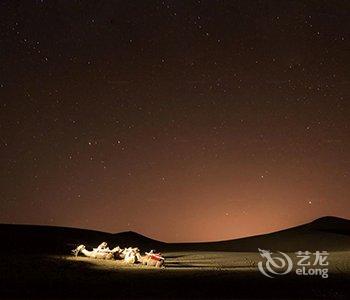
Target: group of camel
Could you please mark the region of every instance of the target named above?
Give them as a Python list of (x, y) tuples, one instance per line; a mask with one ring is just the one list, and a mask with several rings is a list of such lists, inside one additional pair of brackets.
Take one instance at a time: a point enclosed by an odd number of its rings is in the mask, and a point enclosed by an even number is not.
[(118, 246), (112, 249), (108, 247), (106, 242), (102, 242), (99, 246), (91, 251), (87, 250), (84, 245), (79, 245), (76, 249), (72, 250), (73, 253), (76, 257), (80, 253), (88, 257), (98, 259), (113, 260), (117, 260), (119, 259), (124, 261), (124, 263), (129, 264), (141, 263), (143, 265), (151, 266), (159, 268), (164, 265), (164, 257), (161, 256), (160, 253), (155, 253), (153, 249), (149, 252), (145, 252), (144, 256), (140, 255), (140, 250), (137, 248), (128, 247), (123, 249)]

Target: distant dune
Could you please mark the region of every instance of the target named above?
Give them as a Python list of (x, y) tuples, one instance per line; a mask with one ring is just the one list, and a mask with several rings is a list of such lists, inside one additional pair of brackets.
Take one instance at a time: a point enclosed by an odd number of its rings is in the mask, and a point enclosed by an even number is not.
[(272, 233), (231, 240), (206, 243), (191, 243), (171, 244), (171, 246), (179, 249), (182, 247), (189, 249), (198, 251), (202, 250), (215, 251), (231, 251), (256, 252), (258, 248), (284, 251), (315, 250), (320, 250), (339, 251), (350, 250), (350, 220), (328, 216), (317, 219), (312, 222)]
[(140, 234), (130, 231), (113, 234), (99, 231), (66, 227), (31, 225), (0, 224), (0, 237), (2, 244), (7, 246), (0, 248), (0, 252), (5, 252), (9, 250), (14, 251), (32, 253), (63, 254), (71, 253), (69, 252), (79, 244), (83, 244), (90, 248), (95, 247), (103, 241), (107, 241), (110, 246), (117, 245), (125, 247), (134, 245), (145, 248), (163, 248), (164, 243), (144, 236)]
[(0, 237), (3, 245), (0, 249), (0, 252), (8, 251), (12, 251), (35, 253), (41, 253), (66, 254), (79, 244), (84, 244), (88, 247), (92, 247), (103, 241), (107, 241), (111, 247), (118, 245), (122, 247), (131, 246), (137, 246), (142, 249), (155, 249), (163, 251), (173, 251), (177, 250), (186, 251), (227, 251), (256, 252), (258, 248), (285, 251), (312, 250), (322, 250), (337, 251), (350, 250), (350, 220), (343, 219), (335, 217), (323, 217), (310, 223), (268, 234), (238, 239), (214, 242), (194, 243), (166, 243), (152, 239), (131, 231), (113, 234), (104, 232), (89, 230), (64, 227), (41, 226), (31, 225), (20, 225), (0, 224)]

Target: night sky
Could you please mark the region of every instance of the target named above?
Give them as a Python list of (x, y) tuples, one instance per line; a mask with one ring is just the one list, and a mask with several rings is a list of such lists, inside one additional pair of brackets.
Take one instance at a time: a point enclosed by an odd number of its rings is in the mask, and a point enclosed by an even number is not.
[(227, 239), (268, 232), (296, 225), (326, 215), (350, 218), (350, 42), (350, 4), (346, 1), (72, 1), (0, 1), (0, 223), (20, 223), (78, 227), (115, 232), (131, 230), (165, 241), (198, 241)]

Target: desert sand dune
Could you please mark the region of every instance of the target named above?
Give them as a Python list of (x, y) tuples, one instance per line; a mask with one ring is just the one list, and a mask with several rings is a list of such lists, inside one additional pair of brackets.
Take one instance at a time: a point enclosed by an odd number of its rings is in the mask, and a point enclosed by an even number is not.
[[(189, 298), (213, 298), (294, 299), (348, 299), (350, 282), (350, 221), (331, 217), (327, 217), (300, 226), (269, 234), (234, 240), (206, 243), (170, 244), (157, 241), (132, 232), (116, 234), (70, 228), (16, 225), (0, 225), (0, 238), (6, 242), (6, 247), (1, 247), (2, 257), (0, 261), (0, 298), (97, 298), (101, 299), (108, 298), (168, 298), (178, 299)], [(303, 277), (290, 274), (272, 279), (264, 277), (258, 270), (257, 265), (261, 258), (257, 250), (259, 248), (283, 251), (291, 255), (297, 250), (329, 250), (329, 278), (313, 277)], [(137, 246), (143, 250), (156, 249), (162, 251), (165, 258), (165, 268), (157, 269), (139, 265), (126, 265), (119, 261), (98, 260), (85, 257), (75, 257), (69, 254), (74, 247), (83, 242), (90, 247), (96, 247), (102, 241), (106, 241), (112, 246)]]

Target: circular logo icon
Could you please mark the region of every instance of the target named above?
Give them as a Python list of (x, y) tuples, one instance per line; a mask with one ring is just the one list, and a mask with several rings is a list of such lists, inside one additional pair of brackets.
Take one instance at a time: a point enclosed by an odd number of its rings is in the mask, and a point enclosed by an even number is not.
[(260, 272), (265, 276), (271, 278), (275, 277), (272, 275), (284, 275), (288, 273), (292, 270), (293, 266), (293, 263), (291, 258), (286, 254), (282, 252), (278, 251), (278, 253), (273, 253), (268, 250), (265, 250), (258, 248), (260, 255), (266, 260), (258, 262), (258, 267)]

